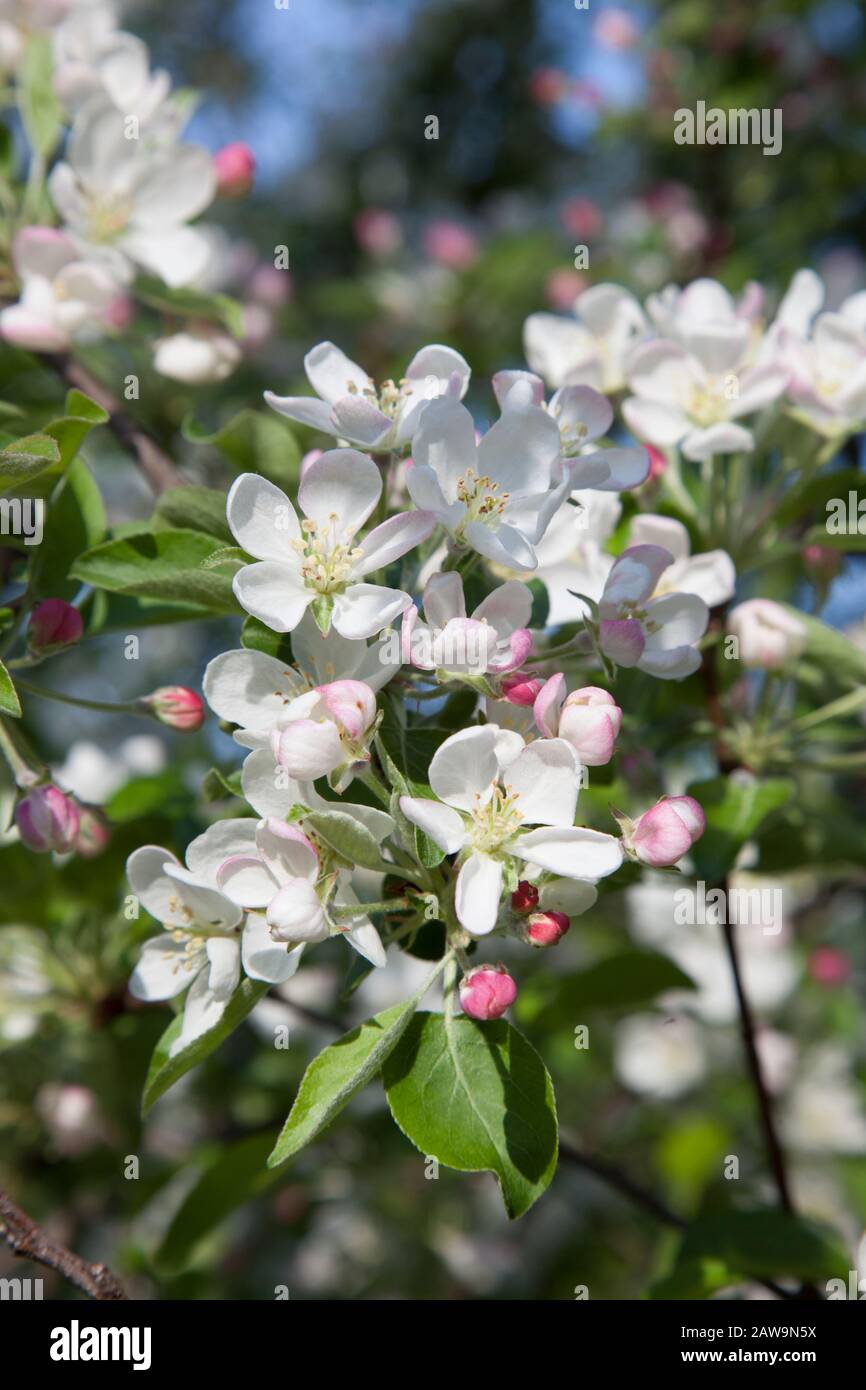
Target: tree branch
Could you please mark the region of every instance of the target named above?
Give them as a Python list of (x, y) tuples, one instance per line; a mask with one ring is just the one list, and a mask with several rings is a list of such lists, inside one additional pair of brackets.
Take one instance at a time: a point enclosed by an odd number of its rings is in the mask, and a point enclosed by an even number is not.
[(154, 492), (159, 493), (181, 484), (182, 480), (171, 458), (147, 431), (127, 414), (111, 391), (82, 364), (66, 354), (40, 353), (39, 358), (53, 370), (70, 386), (82, 391), (109, 413), (108, 427), (125, 448), (130, 451)]
[(110, 1269), (104, 1264), (92, 1264), (50, 1239), (32, 1219), (0, 1188), (0, 1233), (16, 1256), (34, 1261), (58, 1272), (95, 1300), (126, 1300), (127, 1296), (122, 1286)]

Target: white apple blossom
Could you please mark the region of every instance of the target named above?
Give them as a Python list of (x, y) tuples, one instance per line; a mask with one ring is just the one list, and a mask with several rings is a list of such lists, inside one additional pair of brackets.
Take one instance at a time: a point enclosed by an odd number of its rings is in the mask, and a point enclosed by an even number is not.
[(638, 668), (662, 679), (681, 679), (693, 673), (701, 665), (701, 655), (695, 644), (706, 630), (709, 614), (706, 602), (695, 593), (672, 592), (656, 596), (659, 580), (674, 558), (666, 548), (654, 545), (639, 545), (623, 551), (611, 568), (598, 604), (600, 649), (617, 665)]
[(119, 286), (105, 266), (85, 259), (73, 239), (57, 229), (40, 226), (29, 226), (20, 230), (13, 239), (12, 262), (21, 284), (19, 301), (0, 310), (0, 332), (6, 340), (19, 347), (35, 351), (57, 352), (66, 350), (85, 329), (93, 337), (100, 333), (100, 317), (119, 295)]
[(516, 861), (533, 864), (563, 877), (593, 881), (615, 871), (622, 862), (622, 849), (617, 837), (574, 825), (581, 767), (570, 745), (562, 739), (539, 739), (527, 745), (519, 734), (490, 724), (463, 730), (447, 738), (432, 756), (428, 780), (437, 800), (402, 795), (399, 806), (406, 817), (430, 836), (445, 854), (459, 854), (460, 867), (455, 889), (455, 910), (462, 925), (473, 935), (486, 935), (496, 924), (506, 868)]
[(576, 321), (546, 313), (537, 313), (530, 316), (524, 326), (524, 351), (531, 370), (541, 376), (552, 389), (575, 384), (587, 385), (608, 393), (618, 391), (625, 384), (627, 364), (633, 350), (649, 333), (648, 321), (638, 301), (627, 291), (613, 284), (600, 284), (580, 294), (575, 303)]
[(594, 442), (607, 435), (613, 422), (613, 409), (606, 397), (591, 387), (583, 385), (567, 385), (558, 389), (546, 406), (544, 398), (544, 382), (531, 372), (501, 371), (493, 377), (493, 389), (503, 413), (531, 404), (546, 409), (556, 423), (560, 433), (561, 458), (572, 488), (618, 492), (638, 486), (646, 480), (650, 466), (648, 452), (641, 447), (593, 448)]
[(162, 113), (171, 89), (170, 75), (164, 70), (151, 71), (149, 54), (146, 44), (135, 36), (117, 29), (113, 6), (93, 0), (93, 3), (78, 3), (53, 33), (54, 75), (55, 92), (67, 111), (74, 115), (93, 96), (105, 96), (123, 115), (134, 115), (143, 127)]
[(508, 410), (477, 443), (471, 412), (454, 399), (447, 398), (430, 403), (424, 413), (414, 439), (412, 464), (407, 473), (407, 488), (414, 502), (434, 515), (457, 545), (470, 547), (493, 562), (518, 570), (533, 570), (538, 563), (534, 548), (568, 491), (569, 481), (561, 481), (559, 432), (551, 416), (532, 404)]
[(64, 159), (55, 164), (47, 181), (50, 194), (67, 230), (88, 253), (105, 261), (119, 280), (130, 281), (135, 265), (162, 277), (172, 288), (189, 284), (203, 269), (210, 253), (208, 241), (198, 229), (186, 225), (211, 203), (217, 186), (211, 157), (206, 150), (188, 143), (160, 145), (146, 139), (127, 138), (124, 115), (109, 101), (98, 97), (86, 103), (74, 120)]
[(411, 361), (399, 383), (388, 380), (378, 387), (367, 373), (331, 342), (322, 342), (305, 356), (305, 368), (309, 382), (317, 394), (313, 397), (281, 397), (272, 392), (265, 392), (265, 401), (281, 414), (362, 448), (378, 452), (399, 449), (411, 441), (427, 403), (446, 394), (462, 400), (469, 385), (470, 368), (460, 354), (448, 347), (431, 345), (421, 349)]
[(256, 474), (243, 474), (232, 484), (227, 503), (227, 518), (235, 539), (258, 561), (237, 571), (232, 586), (241, 606), (279, 633), (293, 630), (310, 606), (325, 631), (331, 623), (340, 635), (357, 641), (377, 634), (410, 606), (412, 599), (406, 592), (364, 582), (366, 576), (398, 559), (430, 535), (436, 520), (431, 512), (416, 511), (390, 516), (356, 545), (355, 537), (375, 508), (383, 487), (378, 467), (365, 455), (350, 449), (335, 449), (321, 456), (306, 471), (298, 489), (298, 502), (306, 520), (301, 522), (290, 500), (278, 487)]
[(557, 511), (536, 551), (539, 564), (534, 576), (544, 583), (550, 601), (549, 622), (553, 625), (579, 620), (585, 610), (576, 594), (581, 594), (598, 601), (615, 558), (602, 548), (617, 527), (622, 509), (618, 497), (610, 493), (586, 490), (573, 492)]
[(706, 1048), (702, 1032), (694, 1022), (687, 1018), (645, 1013), (627, 1017), (616, 1025), (614, 1037), (614, 1068), (622, 1084), (639, 1095), (654, 1099), (674, 1099), (690, 1090), (702, 1080), (707, 1070)]
[(225, 331), (214, 325), (201, 324), (189, 326), (186, 330), (161, 339), (156, 343), (153, 364), (156, 371), (163, 376), (191, 385), (197, 385), (222, 381), (232, 374), (241, 361), (241, 347), (237, 340)]
[(83, 0), (0, 0), (0, 72), (13, 73), (22, 61), (28, 37), (32, 35), (49, 32), (61, 23), (64, 19)]
[(815, 1154), (861, 1154), (866, 1152), (866, 1118), (861, 1089), (852, 1075), (849, 1059), (841, 1048), (829, 1042), (817, 1048), (805, 1060), (790, 1092), (786, 1098), (781, 1117), (781, 1130), (786, 1143), (799, 1152)]
[(629, 532), (629, 546), (653, 545), (665, 548), (673, 556), (673, 561), (659, 577), (654, 593), (656, 597), (675, 592), (695, 594), (711, 608), (728, 602), (734, 595), (736, 584), (736, 569), (727, 551), (717, 550), (691, 555), (689, 534), (684, 524), (674, 518), (646, 513), (638, 513), (632, 520)]
[(729, 613), (727, 623), (728, 630), (738, 641), (738, 658), (747, 667), (769, 670), (780, 669), (795, 662), (806, 648), (808, 634), (806, 627), (795, 615), (773, 600), (757, 598), (742, 602)]
[(310, 781), (326, 775), (336, 791), (343, 791), (370, 762), (368, 745), (378, 721), (375, 693), (362, 682), (343, 680), (319, 687), (298, 697), (287, 706), (270, 733), (270, 745), (278, 764), (293, 778)]
[(845, 436), (863, 428), (866, 417), (866, 290), (845, 299), (836, 312), (823, 312), (815, 319), (808, 337), (784, 326), (778, 334), (778, 357), (788, 374), (788, 395), (797, 416), (818, 433), (830, 439)]
[(255, 750), (246, 758), (242, 771), (242, 787), (245, 799), (260, 817), (284, 820), (290, 815), (297, 816), (300, 807), (313, 811), (338, 811), (358, 821), (381, 843), (394, 831), (394, 822), (391, 816), (375, 807), (348, 802), (342, 797), (336, 802), (324, 798), (310, 781), (299, 781), (290, 777), (278, 765), (272, 751), (270, 747)]
[[(228, 856), (216, 872), (219, 886), (231, 900), (248, 911), (264, 910), (264, 918), (255, 922), (244, 962), (245, 970), (255, 978), (271, 979), (276, 970), (285, 969), (284, 980), (291, 972), (285, 964), (295, 952), (286, 949), (326, 940), (334, 932), (344, 935), (358, 952), (377, 966), (385, 965), (385, 954), (378, 934), (361, 907), (356, 915), (334, 922), (317, 885), (320, 869), (316, 848), (298, 827), (270, 817), (256, 825), (254, 851)], [(342, 875), (331, 907), (354, 904), (357, 900), (351, 893), (347, 875)]]
[(519, 668), (531, 653), (533, 642), (528, 630), (533, 597), (525, 584), (513, 579), (493, 589), (468, 618), (462, 580), (455, 571), (433, 575), (425, 587), (423, 598), (424, 621), (420, 620), (414, 606), (404, 614), (401, 641), (404, 662), (424, 669), (444, 671), (449, 674), (502, 676)]

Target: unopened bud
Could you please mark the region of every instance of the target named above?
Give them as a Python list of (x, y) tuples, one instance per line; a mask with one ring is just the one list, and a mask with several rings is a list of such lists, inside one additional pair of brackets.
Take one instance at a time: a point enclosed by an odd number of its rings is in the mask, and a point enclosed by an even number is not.
[(202, 698), (191, 689), (179, 686), (159, 687), (148, 696), (142, 697), (140, 703), (148, 709), (154, 717), (162, 723), (177, 730), (186, 732), (197, 730), (203, 724), (205, 716), (205, 707)]
[(15, 820), (23, 845), (37, 853), (59, 852), (64, 853), (74, 848), (80, 824), (80, 813), (75, 801), (53, 784), (35, 787), (19, 801), (15, 809)]
[(247, 194), (252, 186), (256, 165), (255, 158), (249, 146), (243, 142), (234, 142), (220, 148), (213, 157), (214, 168), (217, 179), (217, 187), (220, 194), (227, 197), (239, 197)]
[(84, 804), (79, 804), (79, 827), (74, 846), (76, 853), (85, 858), (93, 858), (104, 852), (111, 840), (111, 832), (107, 819), (97, 808)]
[(569, 929), (571, 924), (569, 917), (563, 913), (554, 911), (542, 911), (531, 914), (527, 920), (525, 929), (528, 942), (537, 947), (547, 947), (555, 945), (559, 942)]
[(543, 680), (536, 679), (520, 673), (515, 673), (503, 679), (502, 684), (502, 697), (509, 703), (520, 706), (530, 707), (534, 704), (537, 697), (544, 684)]
[(841, 552), (825, 546), (811, 544), (803, 548), (802, 557), (807, 576), (812, 582), (825, 583), (829, 582), (839, 574), (842, 566), (843, 556)]
[(472, 1018), (484, 1021), (497, 1019), (502, 1016), (515, 1000), (517, 993), (516, 983), (503, 966), (485, 964), (474, 969), (464, 977), (459, 986), (460, 1003), (465, 1014)]
[(539, 900), (539, 891), (536, 887), (525, 880), (520, 880), (516, 889), (511, 896), (511, 907), (518, 912), (531, 912), (537, 907)]
[(37, 603), (32, 610), (27, 631), (27, 646), (33, 654), (47, 655), (73, 645), (79, 641), (83, 632), (83, 621), (78, 609), (61, 599), (51, 598)]

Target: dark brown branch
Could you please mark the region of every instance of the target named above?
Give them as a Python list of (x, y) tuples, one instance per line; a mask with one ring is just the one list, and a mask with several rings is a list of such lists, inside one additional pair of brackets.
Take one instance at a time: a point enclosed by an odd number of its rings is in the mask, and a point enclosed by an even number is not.
[[(729, 920), (722, 927), (725, 945), (732, 972), (738, 1004), (741, 1031), (747, 1063), (756, 1098), (767, 1153), (781, 1205), (789, 1214), (794, 1211), (788, 1180), (784, 1154), (776, 1130), (771, 1099), (765, 1083), (756, 1046), (754, 1017), (743, 984), (735, 935), (735, 926)], [(728, 881), (725, 881), (725, 901), (730, 902)]]
[(685, 1231), (687, 1223), (650, 1191), (642, 1187), (616, 1166), (606, 1161), (585, 1153), (569, 1141), (561, 1142), (559, 1149), (561, 1157), (593, 1174), (636, 1205), (642, 1208), (661, 1223)]
[(67, 354), (39, 354), (41, 360), (51, 367), (68, 385), (81, 391), (99, 404), (109, 415), (108, 426), (117, 438), (132, 454), (151, 487), (157, 494), (180, 485), (182, 480), (172, 460), (152, 436), (126, 413), (113, 393), (84, 366)]
[(104, 1264), (92, 1264), (50, 1239), (32, 1219), (4, 1192), (0, 1189), (0, 1234), (16, 1255), (35, 1262), (57, 1271), (94, 1300), (127, 1300), (125, 1291), (111, 1270)]

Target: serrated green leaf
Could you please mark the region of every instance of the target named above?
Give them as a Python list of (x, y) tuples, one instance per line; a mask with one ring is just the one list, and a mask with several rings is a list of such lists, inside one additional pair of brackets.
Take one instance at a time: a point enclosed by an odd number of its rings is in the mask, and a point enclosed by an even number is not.
[(203, 532), (233, 546), (234, 542), (226, 518), (226, 495), (223, 490), (191, 485), (184, 485), (164, 492), (157, 503), (153, 520), (153, 529), (185, 529)]
[(268, 1167), (279, 1166), (322, 1133), (356, 1093), (375, 1077), (406, 1030), (424, 989), (410, 999), (371, 1018), (323, 1050), (307, 1068), (288, 1118), (268, 1160)]
[(482, 1024), (463, 1016), (420, 1013), (414, 1015), (403, 1037), (386, 1062), (383, 1075), (391, 1112), (398, 1126), (423, 1154), (460, 1171), (492, 1171), (498, 1178), (507, 1213), (512, 1220), (525, 1212), (548, 1187), (556, 1167), (558, 1147), (556, 1110), (551, 1079), (540, 1057), (521, 1033), (504, 1020)]
[(28, 483), (49, 469), (60, 465), (61, 459), (60, 450), (56, 441), (45, 433), (38, 433), (20, 439), (0, 450), (0, 489), (5, 490)]
[(142, 1109), (144, 1113), (184, 1075), (208, 1056), (239, 1026), (270, 986), (245, 977), (236, 991), (217, 1024), (194, 1040), (174, 1056), (169, 1055), (171, 1047), (180, 1034), (182, 1027), (182, 1013), (176, 1016), (160, 1038), (152, 1056), (143, 1092)]
[(59, 448), (62, 466), (66, 467), (77, 454), (84, 440), (93, 428), (105, 424), (109, 418), (108, 412), (96, 402), (79, 390), (73, 389), (67, 393), (64, 416), (51, 421), (43, 427), (43, 432), (55, 440)]
[(0, 661), (0, 713), (20, 718), (22, 712), (19, 698), (13, 682), (4, 664)]
[(108, 542), (79, 557), (71, 571), (72, 577), (109, 591), (181, 604), (194, 604), (216, 612), (235, 613), (241, 611), (231, 589), (231, 577), (221, 570), (203, 570), (202, 562), (221, 546), (215, 539), (193, 530), (167, 530), (152, 533), (148, 532)]

